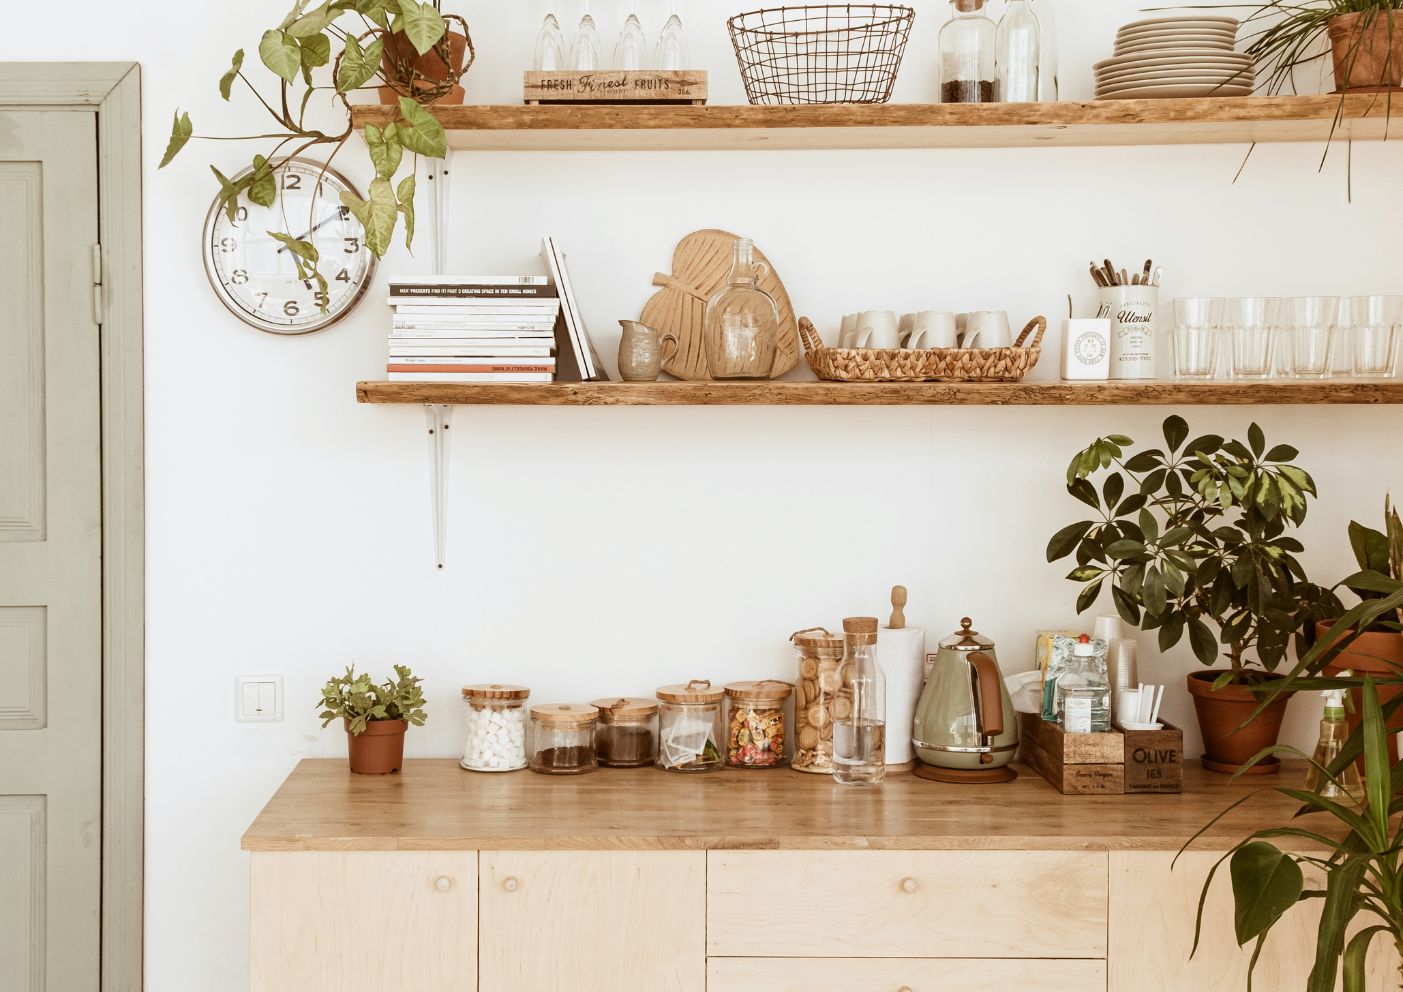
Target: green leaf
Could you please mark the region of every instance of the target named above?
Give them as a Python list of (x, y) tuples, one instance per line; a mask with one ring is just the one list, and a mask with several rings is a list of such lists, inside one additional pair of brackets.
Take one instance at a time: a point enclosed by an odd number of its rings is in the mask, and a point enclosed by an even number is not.
[(1167, 418), (1163, 424), (1163, 433), (1167, 446), (1171, 452), (1176, 451), (1188, 436), (1189, 430), (1187, 422), (1181, 417), (1176, 414)]
[(1151, 565), (1146, 569), (1142, 588), (1141, 597), (1148, 613), (1158, 616), (1165, 612), (1167, 605), (1167, 592), (1164, 580), (1158, 567)]
[(1366, 970), (1368, 951), (1373, 938), (1378, 934), (1388, 932), (1389, 927), (1381, 925), (1375, 925), (1362, 929), (1350, 939), (1345, 951), (1343, 961), (1343, 992), (1368, 992), (1365, 983), (1367, 977)]
[(305, 39), (321, 34), (334, 20), (335, 14), (328, 3), (299, 17), (286, 27), (286, 33), (294, 38)]
[(441, 14), (428, 2), (420, 3), (415, 0), (399, 0), (401, 15), (399, 21), (399, 28), (417, 52), (422, 55), (428, 51), (442, 38), (446, 31), (446, 25)]
[(1059, 560), (1072, 552), (1093, 526), (1093, 521), (1083, 521), (1066, 526), (1057, 532), (1051, 539), (1047, 547), (1046, 556), (1049, 563)]
[(253, 161), (254, 169), (248, 189), (249, 200), (255, 204), (265, 207), (271, 207), (276, 200), (276, 183), (273, 171), (266, 158), (261, 155), (255, 155)]
[(1088, 585), (1082, 589), (1078, 596), (1076, 607), (1078, 615), (1087, 611), (1096, 601), (1099, 597), (1104, 580)]
[(284, 32), (274, 29), (264, 32), (259, 47), (260, 57), (264, 65), (285, 81), (292, 82), (301, 68), (302, 60), (300, 48), (296, 41)]
[(221, 96), (226, 102), (230, 100), (232, 85), (240, 71), (243, 63), (245, 54), (243, 49), (238, 49), (233, 56), (231, 67), (220, 80), (219, 89)]
[(1119, 473), (1112, 473), (1105, 481), (1102, 491), (1105, 504), (1108, 508), (1114, 508), (1120, 500), (1124, 492), (1125, 484), (1124, 477)]
[(1273, 447), (1266, 454), (1264, 461), (1275, 462), (1291, 461), (1299, 456), (1299, 451), (1290, 445), (1282, 444)]
[(1117, 586), (1112, 584), (1112, 599), (1120, 616), (1129, 624), (1139, 627), (1141, 614), (1139, 606), (1132, 600), (1130, 596)]
[(1112, 543), (1105, 549), (1105, 553), (1108, 558), (1119, 561), (1135, 557), (1145, 553), (1146, 549), (1143, 543), (1134, 540), (1124, 539)]
[(251, 174), (243, 177), (237, 182), (233, 182), (226, 177), (216, 168), (211, 166), (211, 170), (221, 184), (220, 201), (221, 208), (225, 211), (230, 223), (234, 223), (237, 215), (237, 203), (239, 194), (250, 184), (252, 178)]
[(411, 174), (401, 181), (397, 189), (397, 196), (400, 202), (399, 211), (404, 215), (406, 228), (405, 239), (405, 246), (407, 250), (412, 250), (412, 243), (415, 226), (415, 205), (416, 177)]
[(1358, 911), (1361, 900), (1359, 889), (1360, 881), (1368, 862), (1362, 859), (1351, 859), (1336, 866), (1329, 872), (1326, 882), (1326, 896), (1317, 933), (1315, 963), (1307, 983), (1307, 992), (1333, 992), (1340, 961), (1344, 951), (1347, 927)]
[(331, 48), (329, 39), (325, 35), (318, 34), (300, 39), (301, 65), (304, 71), (329, 64)]
[(366, 246), (378, 257), (382, 257), (389, 246), (398, 214), (398, 204), (388, 179), (378, 177), (370, 184), (369, 199), (361, 200), (348, 192), (341, 192), (341, 201), (348, 207), (361, 223), (365, 232)]
[(319, 261), (319, 252), (311, 242), (297, 239), (287, 234), (270, 230), (266, 233), (282, 244), (297, 258), (314, 264)]
[(1210, 666), (1216, 662), (1218, 655), (1217, 642), (1208, 626), (1196, 616), (1188, 619), (1188, 629), (1191, 646), (1196, 657), (1200, 663), (1206, 666)]
[(398, 169), (402, 160), (403, 149), (396, 137), (395, 124), (388, 125), (384, 131), (373, 124), (367, 124), (364, 129), (364, 135), (369, 151), (370, 158), (378, 176), (388, 179), (392, 177)]
[(1368, 807), (1366, 812), (1380, 838), (1385, 837), (1388, 827), (1391, 792), (1391, 779), (1389, 771), (1388, 738), (1376, 685), (1372, 678), (1366, 678), (1362, 689), (1362, 723), (1365, 765), (1365, 782)]
[(446, 153), (446, 136), (442, 124), (431, 114), (415, 101), (402, 95), (398, 101), (403, 120), (398, 126), (399, 139), (405, 148), (412, 152), (434, 158), (442, 158)]
[(1176, 613), (1170, 616), (1158, 632), (1158, 644), (1160, 652), (1166, 652), (1179, 643), (1184, 633), (1186, 622), (1182, 615)]
[(344, 93), (358, 88), (370, 80), (379, 69), (383, 52), (383, 43), (379, 38), (372, 42), (366, 49), (362, 50), (355, 38), (348, 36), (342, 57), (337, 69), (335, 84), (338, 91)]
[(193, 133), (193, 128), (188, 113), (175, 112), (172, 131), (167, 148), (158, 168), (164, 168), (180, 151), (190, 139)]
[(1248, 439), (1252, 454), (1259, 459), (1265, 451), (1265, 440), (1264, 433), (1259, 425), (1254, 422), (1249, 426), (1248, 435)]
[(1202, 435), (1185, 445), (1185, 454), (1212, 455), (1222, 448), (1224, 441), (1220, 435)]
[(1230, 869), (1235, 905), (1234, 923), (1236, 938), (1240, 946), (1267, 932), (1298, 900), (1304, 887), (1303, 875), (1297, 862), (1266, 841), (1252, 841), (1239, 848), (1231, 858)]
[(1357, 562), (1361, 570), (1383, 573), (1387, 573), (1389, 568), (1389, 543), (1385, 534), (1351, 521), (1348, 527), (1349, 540)]
[(1094, 509), (1100, 510), (1101, 506), (1097, 491), (1090, 481), (1084, 478), (1077, 478), (1067, 487), (1068, 493)]

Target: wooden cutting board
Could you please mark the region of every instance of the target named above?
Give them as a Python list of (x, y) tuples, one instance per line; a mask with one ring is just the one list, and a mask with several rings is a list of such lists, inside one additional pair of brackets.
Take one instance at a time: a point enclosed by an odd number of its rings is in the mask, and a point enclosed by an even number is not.
[[(676, 334), (679, 342), (677, 353), (663, 368), (666, 372), (680, 379), (694, 381), (711, 380), (702, 341), (706, 303), (725, 283), (731, 269), (734, 245), (738, 235), (715, 229), (693, 232), (679, 243), (673, 256), (672, 275), (655, 274), (653, 284), (662, 288), (645, 304), (639, 322), (662, 332)], [(791, 301), (773, 265), (757, 246), (754, 256), (769, 268), (769, 273), (760, 279), (759, 285), (775, 299), (780, 315), (778, 351), (772, 378), (779, 377), (796, 367), (800, 356), (797, 323)]]

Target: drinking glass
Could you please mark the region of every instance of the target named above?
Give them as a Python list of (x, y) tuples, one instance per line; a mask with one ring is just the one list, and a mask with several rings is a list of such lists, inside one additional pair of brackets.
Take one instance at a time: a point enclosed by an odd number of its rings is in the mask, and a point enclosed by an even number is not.
[(582, 16), (570, 52), (570, 69), (578, 71), (596, 71), (604, 68), (601, 39), (591, 12), (591, 0), (582, 0)]
[(1296, 297), (1282, 300), (1282, 322), (1287, 329), (1292, 354), (1291, 367), (1293, 377), (1307, 379), (1321, 379), (1329, 377), (1331, 370), (1331, 342), (1339, 323), (1339, 301), (1337, 297)]
[(688, 44), (678, 9), (677, 0), (669, 0), (669, 15), (660, 36), (655, 55), (655, 67), (662, 70), (681, 70), (689, 68)]
[(1351, 322), (1353, 326), (1353, 372), (1362, 377), (1393, 377), (1396, 373), (1396, 356), (1399, 326), (1403, 321), (1403, 296), (1362, 296), (1352, 298), (1350, 302)]
[(1175, 326), (1174, 351), (1176, 376), (1183, 379), (1212, 379), (1216, 374), (1223, 321), (1224, 300), (1220, 298), (1181, 298), (1175, 300)]
[(636, 71), (646, 68), (646, 39), (641, 22), (636, 11), (636, 0), (630, 0), (627, 15), (614, 52), (614, 69)]
[(1233, 376), (1244, 379), (1263, 379), (1272, 377), (1275, 370), (1275, 356), (1274, 341), (1279, 319), (1280, 300), (1265, 296), (1227, 299), (1225, 324), (1232, 334), (1231, 351)]
[(564, 36), (555, 12), (555, 0), (546, 0), (546, 14), (537, 39), (533, 63), (533, 68), (537, 71), (558, 71), (564, 68), (566, 63), (566, 48)]

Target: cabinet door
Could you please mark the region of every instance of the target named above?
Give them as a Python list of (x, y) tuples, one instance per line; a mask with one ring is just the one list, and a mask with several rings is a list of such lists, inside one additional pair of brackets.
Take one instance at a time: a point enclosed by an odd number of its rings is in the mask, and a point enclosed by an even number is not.
[(706, 981), (705, 942), (705, 853), (696, 852), (483, 852), (480, 859), (480, 988), (485, 992), (616, 992), (641, 989), (650, 992), (704, 992)]
[(708, 963), (708, 992), (898, 992), (1008, 992), (1012, 990), (1035, 990), (1039, 992), (1090, 992), (1106, 988), (1105, 961), (1095, 960), (1000, 959), (815, 959), (711, 958)]
[[(1191, 961), (1195, 916), (1203, 882), (1220, 853), (1185, 854), (1171, 872), (1172, 852), (1125, 852), (1111, 854), (1110, 916), (1108, 970), (1110, 992), (1244, 992), (1252, 947), (1238, 948), (1234, 934), (1233, 900), (1227, 863), (1218, 870), (1206, 905), (1201, 944)], [(1313, 964), (1321, 900), (1311, 900), (1292, 909), (1269, 935), (1254, 975), (1253, 988), (1275, 990), (1304, 989)], [(1386, 939), (1378, 939), (1371, 950), (1366, 988), (1384, 990), (1397, 980), (1397, 957)]]
[(251, 983), (252, 992), (306, 992), (315, 988), (341, 992), (387, 992), (412, 989), (416, 992), (476, 992), (476, 852), (366, 852), (259, 853), (252, 856)]

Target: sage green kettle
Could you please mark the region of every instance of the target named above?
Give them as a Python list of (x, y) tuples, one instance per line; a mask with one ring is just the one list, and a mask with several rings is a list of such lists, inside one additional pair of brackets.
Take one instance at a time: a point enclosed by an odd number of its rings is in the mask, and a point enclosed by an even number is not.
[(918, 759), (916, 775), (937, 781), (968, 784), (1005, 782), (1016, 778), (1016, 772), (1009, 767), (1018, 745), (1017, 717), (997, 663), (993, 641), (973, 630), (971, 618), (963, 618), (961, 630), (942, 640), (925, 687), (917, 706), (913, 727), (913, 743)]

